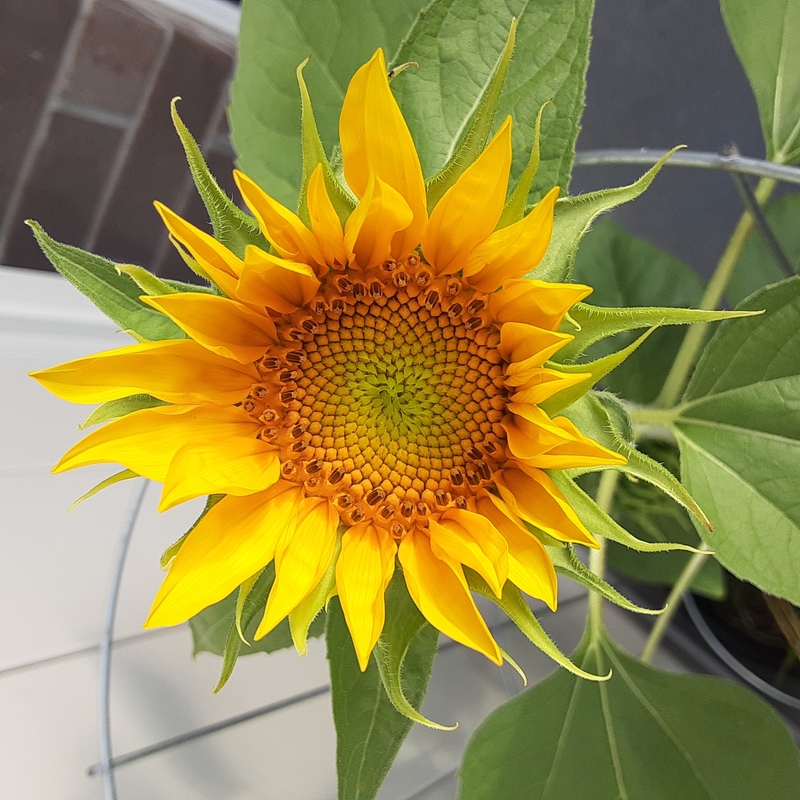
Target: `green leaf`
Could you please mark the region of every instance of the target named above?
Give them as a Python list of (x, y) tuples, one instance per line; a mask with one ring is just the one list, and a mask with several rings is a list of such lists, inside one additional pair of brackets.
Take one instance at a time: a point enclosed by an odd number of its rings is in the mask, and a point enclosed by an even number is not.
[(117, 273), (129, 276), (146, 295), (154, 296), (185, 292), (214, 293), (210, 287), (166, 279), (162, 279), (142, 267), (128, 264), (115, 264)]
[[(210, 652), (216, 655), (224, 655), (232, 631), (240, 645), (237, 657), (260, 652), (269, 653), (292, 646), (292, 641), (287, 619), (282, 621), (274, 630), (255, 642), (254, 636), (263, 615), (268, 595), (274, 581), (274, 563), (271, 562), (260, 575), (245, 601), (241, 616), (242, 630), (249, 644), (242, 643), (235, 626), (238, 589), (222, 600), (208, 607), (189, 620), (194, 646), (194, 655), (200, 652)], [(312, 624), (309, 636), (319, 637), (324, 631), (324, 613)]]
[(756, 4), (750, 0), (721, 0), (720, 4), (728, 33), (749, 80), (757, 102), (768, 159), (782, 163), (793, 163), (800, 159), (800, 85), (796, 79), (800, 68), (800, 7), (795, 0), (760, 0)]
[(398, 53), (397, 62), (416, 61), (421, 67), (404, 71), (393, 82), (393, 88), (415, 139), (425, 175), (434, 175), (450, 160), (463, 138), (477, 107), (492, 88), (491, 77), (504, 49), (512, 18), (517, 17), (516, 46), (497, 113), (497, 119), (514, 116), (512, 178), (518, 180), (528, 160), (537, 116), (542, 104), (551, 101), (545, 112), (540, 165), (530, 198), (533, 202), (556, 184), (567, 190), (583, 106), (593, 0), (551, 0), (547, 3), (532, 3), (522, 0), (434, 0), (420, 17)]
[(672, 550), (681, 550), (694, 551), (695, 548), (676, 542), (651, 542), (639, 540), (613, 520), (606, 512), (562, 471), (549, 471), (550, 477), (588, 530), (595, 536), (601, 536), (624, 546), (640, 552), (660, 552)]
[(580, 383), (554, 395), (541, 404), (542, 409), (552, 416), (566, 408), (586, 394), (589, 389), (626, 361), (647, 339), (656, 329), (652, 328), (631, 344), (624, 348), (596, 360), (579, 364), (553, 364), (559, 371), (569, 374), (576, 374), (587, 373), (588, 377)]
[(338, 139), (338, 118), (347, 85), (354, 72), (371, 57), (377, 47), (383, 47), (389, 61), (424, 5), (426, 0), (341, 0), (312, 6), (280, 0), (243, 0), (237, 65), (229, 111), (233, 143), (238, 154), (238, 166), (274, 198), (290, 208), (295, 208), (302, 177), (300, 99), (296, 79), (297, 66), (310, 56), (311, 61), (305, 73), (322, 141), (329, 155)]
[[(726, 297), (731, 305), (737, 305), (748, 296), (766, 285), (777, 282), (787, 277), (768, 250), (761, 235), (757, 229), (753, 229), (746, 242), (726, 289)], [(788, 260), (796, 272), (800, 266), (800, 194), (793, 194), (765, 204), (762, 209), (768, 224)]]
[[(485, 147), (490, 137), (497, 108), (501, 95), (510, 63), (515, 42), (517, 23), (516, 19), (512, 19), (506, 43), (489, 81), (472, 116), (469, 124), (458, 145), (445, 166), (427, 182), (428, 209), (430, 213), (445, 193), (477, 158)], [(530, 188), (530, 184), (522, 200), (523, 210)], [(405, 47), (413, 46), (407, 39)], [(400, 59), (404, 55), (401, 50)]]
[(573, 657), (585, 669), (597, 672), (613, 670), (613, 677), (605, 683), (586, 682), (562, 670), (498, 708), (479, 727), (468, 746), (462, 763), (460, 800), (572, 800), (583, 797), (599, 800), (747, 800), (758, 798), (800, 799), (800, 774), (797, 751), (790, 734), (773, 709), (749, 691), (733, 683), (710, 677), (667, 673), (645, 665), (624, 652), (603, 635), (590, 641), (585, 640)]
[(253, 244), (265, 250), (269, 250), (269, 244), (263, 236), (255, 219), (238, 208), (225, 193), (211, 174), (198, 146), (178, 114), (176, 96), (171, 103), (171, 112), (173, 123), (180, 138), (196, 188), (209, 214), (215, 238), (241, 258), (243, 258), (246, 245)]
[[(700, 524), (710, 528), (709, 520), (697, 502), (675, 476), (661, 464), (633, 446), (630, 419), (621, 404), (611, 395), (606, 393), (590, 392), (563, 412), (583, 433), (604, 446), (623, 455), (628, 459), (628, 463), (615, 468), (635, 480), (641, 479), (652, 485), (692, 514)], [(606, 467), (569, 470), (564, 474), (571, 476), (580, 475)]]
[(133, 331), (147, 341), (186, 338), (186, 334), (166, 316), (144, 304), (139, 298), (142, 292), (135, 282), (126, 275), (120, 275), (111, 261), (71, 246), (59, 243), (46, 234), (40, 224), (32, 220), (27, 220), (41, 248), (56, 270), (94, 303), (98, 308), (123, 329)]
[[(338, 800), (370, 800), (374, 798), (412, 724), (411, 720), (397, 711), (386, 694), (376, 661), (372, 658), (366, 671), (361, 673), (338, 598), (330, 602), (326, 635), (330, 668), (333, 713), (337, 736)], [(423, 701), (439, 636), (433, 627), (425, 624), (408, 649), (401, 677), (403, 694), (417, 710)]]
[(795, 277), (756, 292), (740, 306), (747, 309), (767, 309), (762, 316), (723, 323), (708, 345), (688, 387), (674, 427), (681, 450), (683, 482), (708, 513), (715, 529), (700, 532), (727, 570), (768, 592), (800, 604), (800, 507), (797, 502), (797, 488), (800, 483), (800, 291), (800, 277)]
[(94, 425), (115, 420), (139, 410), (167, 405), (168, 403), (146, 394), (137, 394), (122, 398), (104, 402), (94, 409), (83, 423), (78, 428), (82, 430)]
[(637, 605), (625, 597), (603, 579), (590, 570), (579, 558), (572, 543), (558, 547), (545, 545), (557, 573), (569, 578), (583, 585), (588, 589), (598, 594), (605, 599), (631, 612), (652, 615), (660, 614), (663, 609), (648, 609)]
[(549, 247), (542, 262), (529, 277), (552, 282), (560, 282), (572, 278), (574, 260), (580, 243), (592, 223), (599, 215), (634, 199), (641, 195), (650, 185), (666, 161), (678, 148), (674, 148), (633, 184), (627, 186), (602, 190), (579, 196), (561, 198), (556, 204), (553, 231)]

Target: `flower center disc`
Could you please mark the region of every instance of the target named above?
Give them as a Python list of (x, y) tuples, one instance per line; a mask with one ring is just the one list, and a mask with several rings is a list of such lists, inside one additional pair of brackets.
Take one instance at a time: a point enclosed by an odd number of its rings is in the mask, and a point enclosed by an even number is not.
[(373, 519), (399, 538), (417, 518), (454, 506), (465, 507), (467, 497), (492, 482), (492, 473), (505, 459), (505, 433), (500, 424), (508, 401), (503, 376), (503, 361), (497, 349), (500, 336), (486, 309), (486, 298), (455, 277), (437, 277), (412, 254), (401, 267), (390, 261), (374, 273), (333, 272), (324, 278), (319, 293), (305, 309), (275, 320), (279, 338), (285, 345), (271, 348), (257, 364), (263, 383), (254, 385), (243, 407), (263, 425), (258, 436), (279, 448), (284, 479), (302, 482), (308, 494), (332, 496), (346, 524)]

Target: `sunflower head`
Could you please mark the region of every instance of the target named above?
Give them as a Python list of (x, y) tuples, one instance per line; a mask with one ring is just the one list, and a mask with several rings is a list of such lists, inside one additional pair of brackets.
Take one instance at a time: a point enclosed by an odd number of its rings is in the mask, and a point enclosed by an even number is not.
[(511, 118), (432, 207), (410, 133), (389, 88), (383, 54), (379, 49), (351, 80), (340, 117), (345, 190), (324, 161), (309, 170), (302, 200), (304, 221), (238, 171), (235, 180), (269, 247), (250, 245), (239, 255), (157, 203), (171, 237), (209, 279), (212, 290), (144, 296), (142, 300), (172, 320), (188, 337), (133, 345), (34, 374), (48, 389), (73, 402), (104, 402), (145, 393), (163, 404), (130, 412), (86, 437), (64, 456), (55, 471), (112, 461), (163, 485), (162, 509), (201, 495), (223, 495), (183, 541), (152, 607), (147, 626), (178, 624), (256, 577), (274, 560), (275, 578), (256, 637), (264, 636), (286, 617), (312, 619), (332, 593), (337, 593), (363, 670), (384, 626), (384, 592), (398, 569), (420, 613), (439, 630), (501, 664), (503, 656), (473, 601), (467, 575), (477, 574), (498, 598), (510, 584), (556, 608), (556, 576), (542, 537), (597, 546), (547, 471), (622, 464), (626, 459), (583, 436), (567, 418), (545, 414), (542, 402), (588, 378), (547, 363), (573, 337), (558, 330), (568, 309), (591, 291), (585, 285), (548, 283), (522, 278), (537, 267), (549, 244), (558, 189), (551, 190), (525, 217), (499, 228), (506, 201), (511, 160)]

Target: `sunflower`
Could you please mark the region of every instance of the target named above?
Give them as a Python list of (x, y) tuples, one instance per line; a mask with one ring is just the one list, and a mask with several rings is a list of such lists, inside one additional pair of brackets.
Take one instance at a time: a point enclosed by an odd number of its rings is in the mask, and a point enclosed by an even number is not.
[(188, 338), (134, 344), (33, 374), (51, 392), (71, 402), (98, 403), (146, 393), (163, 404), (131, 412), (88, 435), (64, 455), (54, 472), (110, 461), (162, 484), (161, 511), (201, 495), (222, 495), (182, 542), (153, 604), (145, 627), (176, 625), (252, 581), (274, 559), (275, 576), (256, 639), (317, 597), (312, 613), (337, 592), (362, 671), (385, 625), (385, 589), (398, 569), (422, 615), (441, 632), (502, 664), (503, 656), (473, 600), (464, 567), (477, 572), (498, 597), (507, 581), (556, 609), (556, 575), (540, 534), (596, 548), (597, 544), (546, 471), (623, 464), (625, 459), (584, 436), (566, 417), (548, 417), (539, 404), (589, 376), (563, 373), (545, 362), (573, 339), (558, 328), (568, 310), (591, 292), (587, 286), (520, 279), (540, 264), (550, 241), (557, 187), (519, 221), (498, 229), (506, 198), (512, 154), (510, 118), (430, 211), (421, 166), (409, 131), (390, 89), (381, 50), (354, 74), (339, 118), (344, 177), (358, 204), (343, 221), (333, 205), (321, 164), (308, 179), (306, 193), (308, 225), (238, 171), (235, 182), (271, 248), (247, 247), (243, 258), (157, 203), (171, 236), (209, 278), (214, 290), (143, 296), (142, 300), (174, 321)]

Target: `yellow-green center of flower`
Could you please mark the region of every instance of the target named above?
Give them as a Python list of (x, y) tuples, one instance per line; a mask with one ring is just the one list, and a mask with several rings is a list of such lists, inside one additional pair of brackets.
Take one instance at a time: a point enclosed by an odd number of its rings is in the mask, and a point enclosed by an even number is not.
[(497, 349), (500, 336), (487, 311), (486, 298), (455, 276), (436, 278), (429, 267), (413, 255), (400, 265), (390, 261), (371, 274), (352, 271), (332, 272), (323, 280), (319, 294), (304, 309), (275, 321), (282, 346), (271, 348), (257, 365), (263, 378), (244, 402), (244, 409), (263, 424), (258, 436), (280, 449), (283, 478), (304, 483), (307, 494), (332, 496), (345, 522), (352, 524), (371, 519), (400, 537), (414, 521), (453, 506), (466, 507), (466, 498), (492, 482), (492, 474), (505, 460), (505, 432), (500, 425), (508, 399), (503, 378), (503, 361)]

